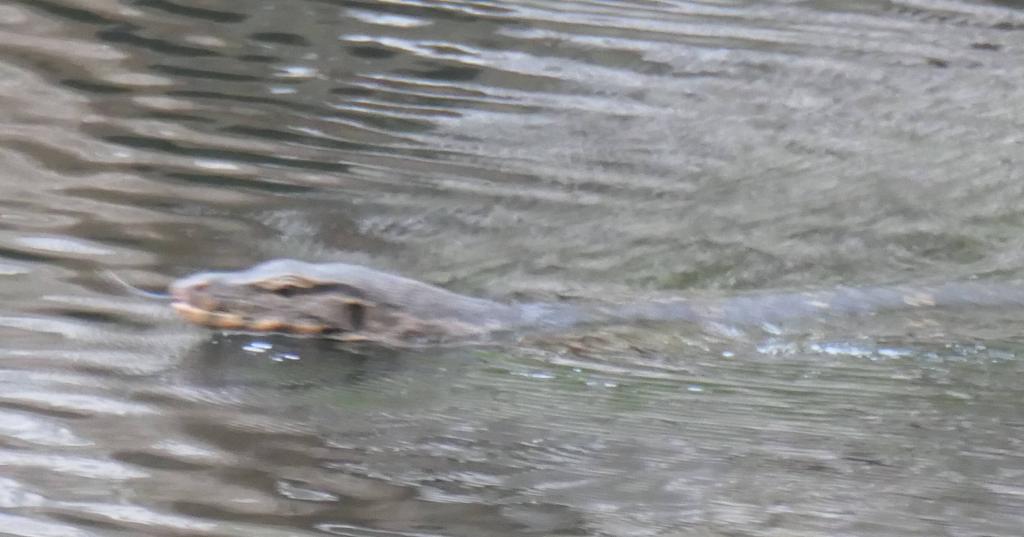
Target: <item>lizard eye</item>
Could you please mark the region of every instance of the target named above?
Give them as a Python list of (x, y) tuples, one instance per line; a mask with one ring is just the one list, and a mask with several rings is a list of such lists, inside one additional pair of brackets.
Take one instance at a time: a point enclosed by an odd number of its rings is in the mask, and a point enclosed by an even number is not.
[(296, 288), (289, 286), (284, 286), (276, 288), (272, 292), (277, 295), (284, 297), (292, 297), (296, 292)]
[(359, 303), (349, 303), (347, 309), (349, 314), (350, 324), (353, 330), (360, 330), (363, 326), (365, 319), (366, 309), (364, 305)]

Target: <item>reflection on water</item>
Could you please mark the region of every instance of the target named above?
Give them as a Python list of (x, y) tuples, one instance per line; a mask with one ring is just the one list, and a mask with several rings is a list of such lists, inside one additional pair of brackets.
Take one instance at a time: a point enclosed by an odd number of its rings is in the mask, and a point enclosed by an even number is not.
[(1021, 207), (1022, 13), (1012, 1), (783, 2), (241, 2), (21, 0), (0, 6), (0, 523), (4, 535), (804, 535), (1018, 535), (1023, 524), (1019, 314), (960, 310), (922, 319), (898, 314), (758, 329), (630, 326), (522, 338), (502, 345), (398, 351), (290, 339), (214, 335), (180, 324), (161, 302), (127, 293), (108, 273), (150, 290), (195, 270), (237, 268), (273, 257), (350, 261), (398, 271), (464, 292), (494, 297), (607, 299), (652, 291), (738, 290), (1024, 276)]

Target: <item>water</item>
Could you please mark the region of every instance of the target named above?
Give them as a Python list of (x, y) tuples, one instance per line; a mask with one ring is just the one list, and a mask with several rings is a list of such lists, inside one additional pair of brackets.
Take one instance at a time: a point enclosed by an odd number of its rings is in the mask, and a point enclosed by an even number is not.
[(530, 335), (502, 345), (397, 351), (282, 338), (214, 334), (184, 325), (162, 303), (127, 292), (109, 273), (149, 290), (196, 270), (235, 269), (277, 256), (365, 263), (486, 297), (612, 299), (643, 293), (689, 293), (1024, 277), (1022, 157), (1024, 88), (1020, 3), (971, 1), (641, 2), (239, 2), (24, 0), (0, 4), (0, 532), (15, 536), (209, 535), (214, 536), (750, 535), (1019, 536), (1024, 526), (1020, 312), (964, 310), (840, 319), (755, 328), (625, 326)]

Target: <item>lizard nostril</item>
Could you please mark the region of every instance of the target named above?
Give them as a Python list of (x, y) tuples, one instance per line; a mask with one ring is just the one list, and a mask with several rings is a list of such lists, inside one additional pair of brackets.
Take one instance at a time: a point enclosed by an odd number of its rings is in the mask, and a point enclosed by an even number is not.
[(353, 330), (359, 330), (364, 326), (366, 310), (362, 304), (352, 303), (347, 306), (349, 316), (350, 324)]
[(195, 306), (207, 311), (222, 311), (223, 309), (222, 305), (216, 298), (201, 295), (197, 297), (193, 297), (192, 302)]

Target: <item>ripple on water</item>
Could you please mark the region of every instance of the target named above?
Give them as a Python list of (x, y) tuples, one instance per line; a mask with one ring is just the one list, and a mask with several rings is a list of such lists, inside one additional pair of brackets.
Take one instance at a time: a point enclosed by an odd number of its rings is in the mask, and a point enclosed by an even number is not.
[(41, 519), (37, 516), (29, 517), (0, 513), (0, 527), (3, 527), (5, 532), (12, 536), (25, 537), (98, 537), (102, 534), (83, 529), (76, 524), (71, 522), (66, 523), (52, 522)]
[(584, 300), (634, 296), (639, 292), (787, 288), (980, 275), (1013, 278), (1024, 264), (1020, 210), (1021, 11), (1004, 2), (367, 2), (349, 6), (299, 0), (265, 3), (67, 0), (0, 5), (0, 468), (0, 533), (19, 535), (171, 534), (241, 536), (803, 534), (1020, 535), (1020, 352), (1016, 325), (967, 310), (919, 327), (900, 317), (861, 318), (796, 327), (599, 328), (484, 347), (353, 352), (308, 341), (213, 335), (174, 320), (165, 306), (112, 288), (104, 270), (153, 289), (197, 269), (231, 269), (278, 256), (366, 262), (484, 296)]
[(0, 466), (7, 467), (13, 474), (20, 474), (27, 470), (34, 472), (51, 472), (76, 477), (105, 480), (119, 482), (148, 477), (150, 474), (130, 466), (95, 458), (57, 453), (47, 453), (40, 450), (29, 452), (6, 449), (0, 449)]
[(0, 414), (0, 436), (26, 443), (47, 446), (79, 447), (93, 445), (94, 443), (78, 436), (68, 427), (61, 425), (59, 420), (45, 418), (38, 414), (34, 414), (2, 410)]
[(64, 393), (56, 393), (52, 391), (7, 389), (0, 396), (0, 402), (17, 405), (26, 408), (34, 408), (44, 412), (56, 411), (61, 412), (80, 413), (91, 416), (102, 415), (125, 416), (135, 416), (153, 414), (157, 413), (156, 409), (148, 405), (126, 401), (122, 398), (117, 398), (100, 395), (95, 395)]

